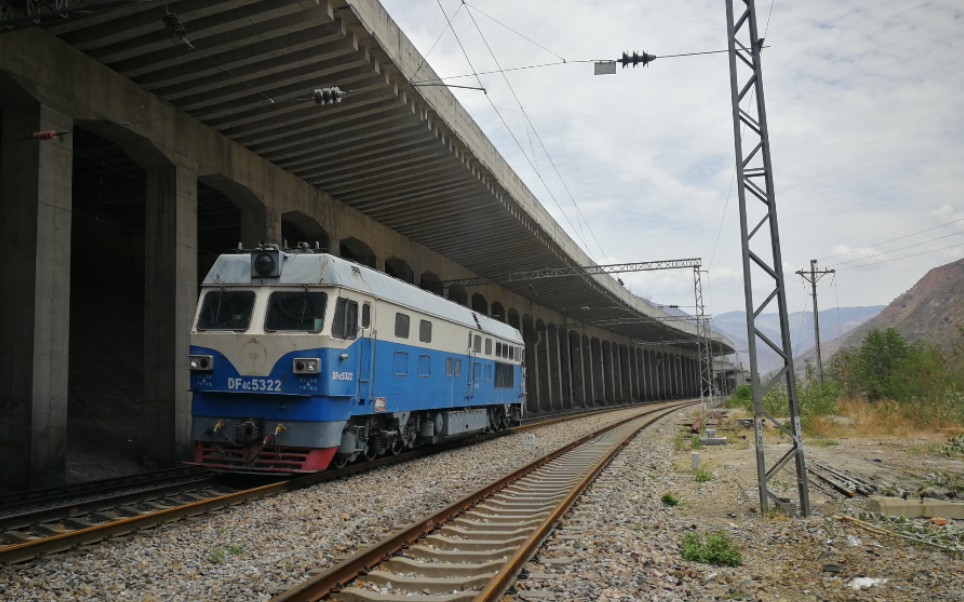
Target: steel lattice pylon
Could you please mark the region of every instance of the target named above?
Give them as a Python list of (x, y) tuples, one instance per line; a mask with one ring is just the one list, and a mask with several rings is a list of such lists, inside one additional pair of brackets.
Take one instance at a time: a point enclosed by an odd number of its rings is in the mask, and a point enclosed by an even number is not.
[(713, 388), (713, 382), (712, 355), (709, 319), (705, 314), (703, 301), (701, 281), (701, 271), (699, 267), (694, 267), (694, 283), (696, 318), (699, 345), (698, 350), (700, 370), (700, 381), (701, 385), (700, 394), (701, 403), (708, 401), (712, 406), (714, 401)]
[[(759, 493), (761, 510), (766, 512), (771, 497), (780, 501), (767, 487), (769, 480), (791, 459), (795, 460), (800, 514), (810, 516), (809, 492), (794, 376), (792, 350), (790, 340), (785, 285), (782, 264), (760, 59), (762, 40), (758, 33), (754, 0), (740, 0), (746, 8), (738, 17), (734, 12), (734, 0), (726, 0), (730, 76), (741, 230), (742, 253), (753, 403)], [(765, 417), (791, 437), (792, 447), (768, 470), (764, 455), (763, 423)], [(791, 421), (790, 431), (763, 411), (761, 401), (764, 394), (781, 381), (785, 380)], [(756, 348), (758, 339), (771, 348), (783, 359), (783, 365), (767, 383), (761, 387)], [(755, 318), (775, 300), (778, 306), (781, 341), (772, 341), (756, 328)], [(770, 288), (759, 305), (753, 302), (753, 268)], [(747, 192), (758, 203), (748, 206)], [(744, 151), (743, 129), (749, 140)]]

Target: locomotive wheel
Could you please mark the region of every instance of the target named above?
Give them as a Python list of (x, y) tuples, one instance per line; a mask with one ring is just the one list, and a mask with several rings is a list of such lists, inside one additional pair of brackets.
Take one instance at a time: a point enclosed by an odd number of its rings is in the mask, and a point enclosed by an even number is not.
[(366, 460), (371, 461), (377, 458), (378, 454), (377, 447), (369, 442), (364, 453)]
[(349, 462), (351, 456), (338, 454), (334, 457), (332, 461), (332, 466), (337, 469), (345, 468)]
[(395, 438), (391, 445), (391, 451), (392, 455), (396, 455), (400, 454), (403, 450), (405, 446), (403, 440), (400, 438)]

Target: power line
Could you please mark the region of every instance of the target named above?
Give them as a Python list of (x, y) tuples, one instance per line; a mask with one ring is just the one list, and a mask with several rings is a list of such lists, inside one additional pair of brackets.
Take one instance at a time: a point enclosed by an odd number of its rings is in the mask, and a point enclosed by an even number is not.
[(861, 262), (876, 257), (880, 257), (894, 252), (916, 247), (938, 240), (956, 236), (964, 235), (964, 231), (962, 231), (930, 239), (902, 247), (885, 251), (868, 256), (838, 263), (838, 265), (844, 265), (852, 263)]
[(870, 267), (872, 266), (915, 257), (928, 254), (929, 253), (951, 249), (960, 247), (964, 247), (964, 243), (963, 243), (925, 251), (909, 255), (883, 260), (876, 262), (855, 266), (848, 268), (852, 270)]
[(835, 258), (855, 253), (906, 238), (934, 230), (964, 221), (964, 217), (963, 217), (915, 232), (887, 240), (872, 244), (867, 246), (822, 258), (820, 261), (824, 261)]

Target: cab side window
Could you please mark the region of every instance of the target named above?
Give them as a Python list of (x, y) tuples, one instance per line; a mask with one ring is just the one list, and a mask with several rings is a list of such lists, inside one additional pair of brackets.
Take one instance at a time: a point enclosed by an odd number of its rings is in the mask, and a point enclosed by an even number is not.
[(336, 303), (332, 327), (332, 337), (351, 340), (357, 338), (358, 322), (358, 303), (349, 299), (339, 298)]

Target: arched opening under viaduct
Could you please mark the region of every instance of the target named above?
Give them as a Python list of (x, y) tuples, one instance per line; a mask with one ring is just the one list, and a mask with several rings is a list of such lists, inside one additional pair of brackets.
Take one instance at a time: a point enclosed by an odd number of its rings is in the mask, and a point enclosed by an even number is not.
[(404, 259), (396, 257), (392, 257), (385, 260), (385, 273), (394, 277), (415, 285), (415, 272)]

